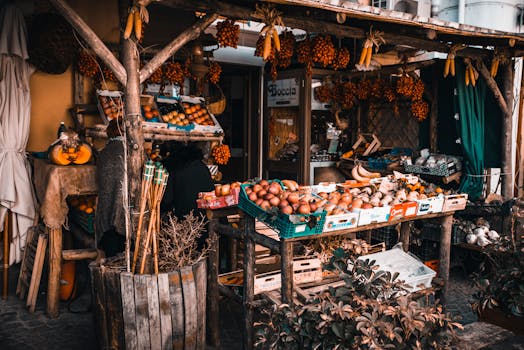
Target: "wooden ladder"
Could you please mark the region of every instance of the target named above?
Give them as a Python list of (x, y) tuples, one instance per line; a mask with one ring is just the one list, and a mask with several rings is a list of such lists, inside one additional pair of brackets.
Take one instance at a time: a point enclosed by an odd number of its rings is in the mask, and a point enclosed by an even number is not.
[(40, 228), (35, 226), (28, 230), (28, 234), (27, 241), (17, 286), (16, 293), (22, 301), (27, 296), (26, 306), (29, 307), (30, 312), (34, 312), (45, 258), (48, 238), (48, 235)]

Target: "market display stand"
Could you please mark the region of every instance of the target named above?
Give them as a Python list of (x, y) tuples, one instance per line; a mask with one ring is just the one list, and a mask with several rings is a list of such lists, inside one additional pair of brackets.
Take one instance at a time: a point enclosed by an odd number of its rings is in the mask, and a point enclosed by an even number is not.
[[(333, 236), (350, 235), (354, 238), (357, 233), (394, 225), (401, 224), (400, 237), (404, 250), (408, 251), (410, 238), (410, 227), (411, 221), (440, 218), (441, 222), (439, 276), (443, 282), (441, 301), (445, 305), (448, 286), (449, 274), (452, 225), (454, 211), (437, 213), (399, 219), (382, 223), (378, 223), (346, 229), (338, 230), (315, 235), (277, 240), (256, 232), (254, 218), (248, 215), (244, 215), (240, 209), (234, 207), (224, 209), (208, 210), (207, 215), (210, 220), (209, 233), (211, 238), (216, 238), (219, 234), (230, 237), (243, 240), (244, 244), (243, 292), (242, 301), (244, 313), (243, 341), (244, 349), (251, 349), (253, 345), (253, 315), (256, 304), (254, 300), (255, 254), (255, 244), (259, 244), (269, 249), (273, 252), (281, 255), (281, 272), (282, 276), (281, 299), (283, 303), (293, 304), (294, 279), (293, 272), (293, 244), (299, 241), (323, 238)], [(218, 249), (210, 254), (208, 294), (210, 345), (219, 347), (218, 298), (219, 293), (218, 274)], [(218, 219), (239, 213), (242, 222), (241, 229), (235, 229), (228, 225), (218, 223)]]
[(40, 215), (43, 219), (49, 236), (49, 270), (47, 300), (47, 313), (49, 317), (54, 318), (59, 316), (59, 291), (62, 260), (72, 260), (95, 259), (99, 256), (96, 249), (80, 249), (62, 250), (62, 227), (65, 223), (68, 212), (68, 206), (66, 200), (69, 195), (85, 195), (97, 193), (95, 178), (96, 167), (92, 165), (62, 166), (55, 165), (39, 159), (34, 159), (34, 179), (37, 196), (40, 204)]

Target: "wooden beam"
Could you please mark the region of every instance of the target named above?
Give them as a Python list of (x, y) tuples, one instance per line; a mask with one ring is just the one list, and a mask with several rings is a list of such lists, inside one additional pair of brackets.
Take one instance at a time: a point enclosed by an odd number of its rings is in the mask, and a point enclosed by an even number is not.
[(501, 191), (502, 196), (506, 201), (514, 197), (514, 192), (512, 166), (512, 124), (513, 102), (514, 99), (513, 94), (514, 70), (513, 62), (511, 59), (508, 64), (504, 66), (504, 94), (507, 106), (507, 112), (504, 116), (502, 124), (502, 151), (501, 174), (502, 172)]
[(122, 85), (126, 85), (126, 72), (123, 66), (106, 46), (98, 37), (96, 34), (72, 8), (63, 0), (50, 0), (50, 2), (58, 11), (72, 26), (89, 45), (96, 54), (112, 71), (117, 79)]
[(439, 80), (442, 74), (440, 70), (437, 65), (434, 65), (432, 71), (432, 95), (430, 115), (430, 121), (429, 119), (430, 127), (430, 150), (434, 153), (438, 153), (438, 104), (439, 100), (438, 98), (439, 84)]
[(219, 16), (218, 14), (214, 13), (204, 17), (183, 32), (160, 51), (141, 69), (139, 74), (141, 83), (145, 82), (151, 75), (155, 71), (168, 59), (187, 43), (197, 38), (203, 30), (213, 23)]
[[(317, 33), (328, 33), (340, 37), (362, 39), (366, 37), (366, 30), (360, 28), (323, 21), (316, 18), (292, 15), (284, 13), (282, 17), (285, 25), (292, 28), (296, 28)], [(253, 17), (254, 9), (226, 3), (222, 1), (210, 0), (204, 0), (190, 3), (184, 0), (162, 0), (161, 3), (167, 6), (191, 10), (197, 10), (211, 12), (215, 12), (226, 17), (246, 20), (261, 21)], [(450, 47), (445, 43), (424, 38), (385, 32), (384, 37), (388, 44), (404, 45), (426, 51), (448, 52)], [(486, 50), (472, 48), (468, 48), (458, 51), (456, 56), (471, 57), (478, 57), (486, 54)]]
[(498, 86), (496, 82), (482, 60), (477, 58), (476, 63), (476, 67), (479, 72), (485, 80), (488, 87), (492, 92), (504, 115), (506, 117), (511, 113), (508, 109), (508, 107), (503, 95)]
[(89, 259), (94, 260), (98, 258), (98, 256), (99, 252), (95, 249), (91, 249), (87, 248), (88, 249), (78, 249), (62, 250), (62, 259), (67, 261), (76, 260), (80, 260)]

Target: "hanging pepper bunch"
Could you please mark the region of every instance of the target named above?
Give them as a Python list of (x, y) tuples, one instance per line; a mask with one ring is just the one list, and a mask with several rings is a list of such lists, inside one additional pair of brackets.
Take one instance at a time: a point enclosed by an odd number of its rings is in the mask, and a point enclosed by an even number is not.
[(168, 62), (164, 67), (164, 73), (166, 80), (172, 83), (176, 84), (180, 86), (183, 86), (185, 78), (184, 70), (180, 62)]
[(108, 66), (104, 64), (102, 67), (102, 71), (103, 77), (106, 81), (111, 81), (116, 82), (117, 80), (113, 72)]
[(422, 121), (426, 119), (429, 112), (429, 107), (428, 103), (422, 100), (418, 100), (420, 101), (412, 101), (411, 108), (412, 115), (418, 119), (420, 121)]
[(231, 156), (230, 150), (228, 145), (223, 144), (218, 146), (214, 147), (211, 154), (214, 159), (216, 164), (221, 165), (225, 165), (228, 163), (229, 159)]
[(371, 86), (370, 95), (371, 98), (376, 99), (380, 99), (383, 97), (384, 87), (384, 81), (381, 79), (375, 79), (375, 80)]
[(286, 68), (290, 66), (292, 58), (294, 51), (295, 41), (295, 37), (291, 31), (286, 30), (279, 35), (280, 41), (280, 50), (277, 55), (278, 63), (279, 68)]
[(348, 49), (344, 47), (336, 49), (335, 56), (334, 61), (333, 59), (332, 66), (335, 71), (336, 70), (346, 69), (350, 61), (350, 53)]
[(211, 83), (216, 84), (219, 82), (222, 69), (220, 65), (216, 62), (212, 62), (209, 68), (208, 74), (208, 78)]
[(236, 22), (228, 19), (221, 22), (217, 23), (216, 28), (217, 26), (216, 38), (221, 47), (225, 47), (229, 46), (230, 47), (237, 48), (238, 42), (239, 42), (240, 26), (234, 23)]
[(323, 36), (319, 35), (313, 39), (312, 48), (313, 58), (312, 56), (313, 62), (320, 63), (324, 67), (326, 67), (332, 63), (336, 55), (336, 51), (331, 38), (329, 35)]
[(312, 59), (312, 44), (310, 39), (308, 35), (306, 38), (297, 44), (297, 61), (302, 64), (306, 64), (306, 71), (308, 75), (311, 74), (313, 62)]
[(98, 68), (98, 64), (96, 58), (89, 54), (86, 50), (82, 50), (79, 54), (78, 63), (78, 71), (83, 75), (90, 78), (95, 76), (99, 72)]

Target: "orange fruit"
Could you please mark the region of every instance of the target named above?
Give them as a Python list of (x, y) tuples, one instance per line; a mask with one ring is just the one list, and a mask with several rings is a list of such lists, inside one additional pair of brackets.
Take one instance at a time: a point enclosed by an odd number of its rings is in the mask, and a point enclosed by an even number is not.
[(93, 213), (94, 209), (92, 207), (88, 207), (85, 209), (85, 213), (89, 214)]

